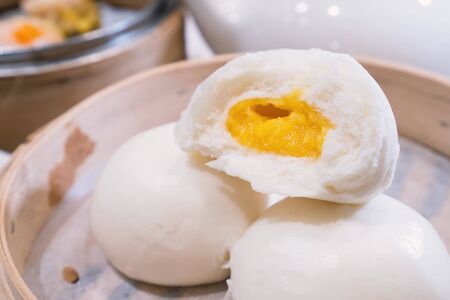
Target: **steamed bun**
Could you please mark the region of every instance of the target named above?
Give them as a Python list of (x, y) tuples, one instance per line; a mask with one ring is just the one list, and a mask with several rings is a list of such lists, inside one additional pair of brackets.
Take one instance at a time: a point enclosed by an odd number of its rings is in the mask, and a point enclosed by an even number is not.
[(41, 19), (33, 17), (18, 16), (0, 21), (0, 48), (14, 48), (37, 47), (62, 42), (64, 38), (61, 32), (51, 23)]
[(204, 166), (205, 159), (197, 155), (185, 153), (178, 148), (173, 140), (174, 123), (140, 133), (129, 140), (116, 151), (108, 162), (99, 179), (93, 196), (92, 215), (92, 230), (99, 244), (112, 264), (126, 275), (134, 279), (161, 285), (195, 285), (221, 281), (228, 277), (230, 271), (223, 266), (228, 262), (229, 251), (254, 219), (258, 217), (264, 206), (264, 197), (252, 190), (247, 182), (229, 176)]
[(364, 205), (340, 205), (307, 199), (286, 199), (267, 210), (260, 219), (253, 224), (233, 249), (231, 253), (231, 279), (229, 283), (233, 300), (247, 300), (251, 299), (266, 300), (280, 299), (287, 300), (295, 299), (322, 300), (330, 299), (341, 300), (377, 300), (381, 299), (400, 300), (450, 300), (450, 258), (444, 245), (430, 224), (416, 212), (399, 202), (385, 195), (381, 195)]
[(100, 13), (96, 1), (92, 0), (21, 0), (21, 8), (29, 15), (48, 20), (54, 23), (65, 35), (69, 36), (84, 33), (99, 27), (100, 23)]
[(348, 55), (316, 50), (292, 50), (284, 49), (247, 54), (234, 59), (218, 70), (198, 86), (175, 128), (179, 145), (186, 151), (199, 151), (203, 154), (215, 158), (208, 166), (249, 181), (256, 191), (299, 197), (307, 197), (343, 203), (358, 203), (365, 202), (379, 194), (390, 185), (399, 151), (397, 131), (393, 114), (387, 99), (378, 85), (362, 66)]

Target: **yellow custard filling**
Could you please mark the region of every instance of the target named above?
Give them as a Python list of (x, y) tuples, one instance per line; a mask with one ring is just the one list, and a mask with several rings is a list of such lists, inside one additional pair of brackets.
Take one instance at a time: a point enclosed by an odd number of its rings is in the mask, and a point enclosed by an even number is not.
[(296, 90), (291, 93), (280, 98), (254, 98), (242, 100), (238, 102), (229, 109), (226, 127), (230, 134), (239, 144), (260, 152), (278, 154), (287, 156), (316, 158), (320, 157), (322, 151), (322, 147), (328, 130), (335, 126), (315, 107), (302, 100), (300, 92)]
[(19, 44), (24, 45), (28, 45), (33, 43), (37, 38), (41, 37), (43, 33), (40, 29), (32, 24), (26, 23), (25, 23), (18, 27), (17, 29), (14, 33), (14, 37)]

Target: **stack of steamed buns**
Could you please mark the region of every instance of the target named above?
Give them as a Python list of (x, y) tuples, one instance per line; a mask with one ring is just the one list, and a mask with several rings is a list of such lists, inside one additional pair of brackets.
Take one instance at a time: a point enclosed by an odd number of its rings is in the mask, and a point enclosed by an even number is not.
[[(177, 124), (169, 124), (143, 132), (132, 138), (116, 151), (103, 171), (94, 194), (92, 213), (93, 232), (108, 258), (116, 268), (131, 278), (151, 283), (170, 286), (189, 286), (221, 281), (229, 277), (229, 290), (234, 300), (349, 299), (390, 299), (395, 300), (450, 299), (450, 260), (447, 250), (432, 226), (415, 211), (382, 193), (391, 183), (399, 151), (396, 123), (388, 101), (379, 86), (361, 65), (347, 55), (315, 50), (274, 50), (240, 56), (219, 69), (199, 85)], [(267, 208), (266, 194), (278, 194), (287, 198)]]
[(100, 26), (100, 15), (96, 0), (21, 0), (20, 4), (22, 12), (20, 15), (0, 19), (0, 50), (11, 49), (40, 47), (63, 42), (66, 38), (88, 32), (97, 28)]

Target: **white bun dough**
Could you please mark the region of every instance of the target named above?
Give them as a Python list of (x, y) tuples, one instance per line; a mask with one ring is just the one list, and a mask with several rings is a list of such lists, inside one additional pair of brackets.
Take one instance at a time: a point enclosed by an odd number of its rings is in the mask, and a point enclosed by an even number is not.
[(363, 206), (340, 205), (307, 199), (286, 199), (269, 208), (258, 221), (254, 223), (232, 250), (230, 263), (231, 271), (230, 287), (234, 300), (271, 300), (276, 299), (289, 300), (293, 299), (324, 300), (378, 300), (382, 299), (399, 300), (450, 300), (450, 260), (447, 250), (437, 234), (429, 223), (417, 213), (403, 204), (385, 195), (381, 195)]
[(95, 237), (111, 263), (124, 274), (134, 279), (161, 285), (179, 286), (204, 284), (223, 280), (229, 276), (229, 270), (223, 266), (228, 263), (229, 251), (249, 226), (260, 214), (265, 204), (264, 197), (252, 190), (247, 182), (229, 176), (204, 166), (205, 159), (197, 155), (190, 155), (180, 150), (174, 142), (173, 133), (174, 123), (152, 129), (137, 135), (121, 146), (111, 157), (99, 179), (93, 196), (92, 215), (92, 227)]
[[(246, 54), (234, 59), (216, 71), (198, 86), (176, 127), (177, 140), (182, 148), (187, 151), (195, 150), (216, 159), (208, 164), (211, 167), (249, 181), (256, 191), (298, 197), (307, 197), (342, 203), (360, 203), (365, 202), (382, 192), (390, 185), (399, 151), (398, 136), (394, 117), (388, 101), (378, 84), (359, 63), (349, 56), (315, 49), (309, 50), (296, 50), (282, 49)], [(241, 101), (251, 98), (277, 98), (285, 96), (295, 90), (300, 90), (302, 94), (301, 98), (309, 105), (313, 106), (333, 124), (334, 128), (328, 129), (319, 158), (299, 157), (261, 152), (244, 146), (235, 140), (225, 125), (229, 114), (230, 108)]]

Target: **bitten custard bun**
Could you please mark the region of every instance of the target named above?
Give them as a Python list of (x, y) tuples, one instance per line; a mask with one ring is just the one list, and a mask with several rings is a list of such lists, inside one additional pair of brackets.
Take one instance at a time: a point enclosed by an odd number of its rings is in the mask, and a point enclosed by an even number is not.
[(65, 39), (62, 34), (52, 23), (33, 17), (13, 17), (9, 19), (0, 21), (0, 48), (18, 48), (42, 46), (55, 43), (61, 42)]
[(107, 257), (114, 266), (130, 278), (156, 284), (174, 286), (195, 285), (221, 281), (229, 277), (229, 271), (226, 267), (229, 257), (229, 251), (248, 227), (260, 214), (265, 207), (265, 197), (253, 191), (248, 183), (240, 179), (231, 177), (205, 166), (205, 159), (199, 155), (185, 153), (176, 145), (173, 136), (174, 123), (143, 132), (130, 139), (115, 152), (107, 164), (100, 177), (93, 195), (92, 214), (91, 219), (93, 233)]
[(290, 198), (282, 201), (267, 210), (248, 230), (232, 250), (230, 263), (231, 277), (229, 284), (233, 300), (271, 300), (275, 299), (292, 300), (297, 299), (320, 300), (334, 299), (339, 300), (446, 300), (450, 299), (450, 258), (444, 245), (430, 223), (413, 210), (396, 200), (382, 194), (363, 205), (342, 205), (307, 199)]
[(389, 102), (376, 82), (359, 63), (347, 55), (318, 50), (297, 50), (283, 49), (246, 54), (234, 59), (216, 71), (197, 87), (188, 106), (177, 123), (176, 132), (178, 143), (186, 151), (199, 151), (203, 154), (215, 158), (208, 166), (249, 181), (255, 190), (266, 193), (275, 193), (288, 196), (307, 197), (343, 203), (355, 203), (366, 202), (387, 188), (392, 178), (399, 151), (397, 129)]

